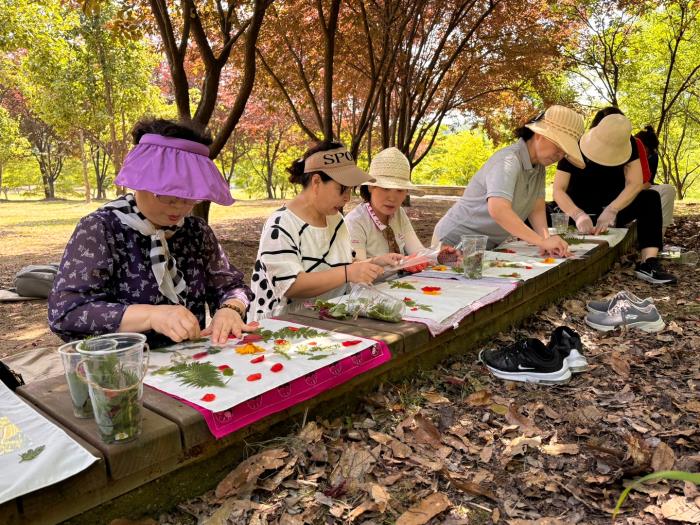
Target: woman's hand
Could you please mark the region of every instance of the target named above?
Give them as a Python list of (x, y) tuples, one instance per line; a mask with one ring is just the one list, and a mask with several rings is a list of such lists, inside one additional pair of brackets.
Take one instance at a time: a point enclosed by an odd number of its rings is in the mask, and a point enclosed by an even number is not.
[(593, 223), (591, 217), (582, 210), (573, 217), (577, 228), (578, 232), (584, 234), (589, 234), (593, 233), (594, 228)]
[(356, 262), (346, 266), (347, 272), (347, 278), (348, 282), (355, 283), (370, 284), (378, 277), (383, 274), (383, 268), (380, 266), (369, 261), (362, 261)]
[(213, 317), (209, 326), (202, 331), (201, 336), (207, 336), (211, 335), (211, 342), (217, 344), (225, 344), (228, 340), (230, 334), (237, 338), (241, 338), (244, 332), (248, 332), (253, 331), (259, 327), (258, 323), (253, 323), (245, 324), (238, 312), (230, 308), (219, 308)]
[(389, 253), (371, 258), (366, 262), (381, 266), (393, 266), (399, 263), (403, 257), (401, 254), (395, 253)]
[(615, 226), (617, 215), (617, 210), (608, 205), (603, 211), (598, 218), (596, 225), (593, 232), (596, 235), (603, 233), (607, 231), (609, 227)]
[(189, 339), (195, 339), (200, 337), (200, 330), (199, 321), (188, 309), (181, 305), (156, 305), (151, 307), (149, 314), (150, 328), (168, 337), (175, 342), (178, 342)]
[(561, 258), (562, 257), (567, 257), (571, 255), (568, 244), (560, 236), (556, 235), (547, 238), (542, 241), (539, 246), (543, 253), (549, 255)]
[(443, 245), (440, 250), (437, 256), (437, 260), (439, 264), (450, 265), (461, 264), (463, 259), (461, 251), (454, 247), (449, 245)]

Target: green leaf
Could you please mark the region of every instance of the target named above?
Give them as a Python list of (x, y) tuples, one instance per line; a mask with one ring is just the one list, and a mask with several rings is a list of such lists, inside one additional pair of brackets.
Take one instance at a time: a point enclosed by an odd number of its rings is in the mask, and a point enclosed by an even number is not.
[(319, 360), (324, 359), (331, 356), (333, 354), (316, 354), (318, 355), (314, 355), (308, 358), (308, 360)]
[(224, 387), (225, 384), (221, 378), (221, 374), (217, 367), (209, 362), (192, 362), (190, 363), (177, 365), (171, 368), (171, 373), (177, 376), (183, 386), (190, 386), (198, 388), (213, 387)]
[(220, 353), (222, 350), (222, 348), (217, 346), (212, 346), (208, 348), (207, 353), (210, 355), (214, 355)]
[(42, 453), (45, 449), (45, 445), (42, 445), (34, 449), (30, 449), (20, 455), (20, 462), (30, 461), (34, 459)]
[(647, 475), (637, 480), (622, 492), (613, 511), (612, 520), (614, 521), (621, 507), (631, 490), (644, 482), (652, 480), (664, 479), (688, 481), (700, 486), (700, 473), (692, 473), (681, 471), (659, 471)]
[(392, 281), (390, 284), (390, 288), (393, 289), (406, 289), (415, 290), (416, 288), (411, 284), (407, 282), (404, 282), (396, 280), (397, 281)]
[(228, 377), (229, 376), (233, 376), (234, 374), (234, 369), (230, 368), (226, 368), (228, 369), (224, 369), (222, 372), (223, 375)]

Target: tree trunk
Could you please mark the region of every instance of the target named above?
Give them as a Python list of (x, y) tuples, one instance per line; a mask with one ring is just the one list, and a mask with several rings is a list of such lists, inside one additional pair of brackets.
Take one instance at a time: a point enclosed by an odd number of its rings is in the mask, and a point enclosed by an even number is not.
[(84, 133), (82, 129), (79, 132), (79, 136), (80, 154), (82, 166), (83, 179), (85, 192), (85, 199), (88, 204), (91, 200), (91, 191), (88, 174), (88, 162), (87, 157), (85, 151), (85, 144)]

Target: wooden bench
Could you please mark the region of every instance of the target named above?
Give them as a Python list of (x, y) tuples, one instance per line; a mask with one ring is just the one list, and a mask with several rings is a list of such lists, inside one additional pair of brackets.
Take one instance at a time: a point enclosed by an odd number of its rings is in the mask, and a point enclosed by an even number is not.
[(284, 319), (326, 329), (336, 329), (350, 334), (384, 340), (390, 348), (393, 356), (390, 361), (314, 398), (261, 420), (220, 440), (214, 439), (200, 414), (195, 410), (149, 387), (145, 387), (143, 432), (138, 440), (125, 445), (104, 445), (100, 439), (94, 421), (74, 419), (63, 377), (30, 384), (17, 390), (21, 396), (66, 430), (100, 460), (83, 472), (51, 487), (26, 495), (0, 506), (0, 523), (10, 525), (51, 524), (70, 519), (69, 523), (107, 523), (115, 517), (136, 517), (171, 507), (183, 500), (200, 494), (212, 488), (245, 456), (247, 444), (292, 432), (303, 420), (349, 413), (365, 394), (377, 388), (382, 381), (395, 381), (410, 376), (420, 369), (429, 369), (451, 355), (469, 353), (478, 342), (521, 321), (547, 303), (560, 299), (593, 282), (606, 272), (636, 238), (632, 228), (624, 241), (611, 250), (604, 242), (584, 259), (568, 261), (534, 279), (527, 281), (504, 299), (476, 311), (464, 319), (457, 328), (432, 338), (424, 325), (407, 322), (392, 324), (366, 319), (354, 321), (323, 321), (311, 310)]
[(463, 195), (466, 186), (453, 186), (431, 185), (416, 185), (416, 187), (424, 192), (428, 196), (454, 196), (459, 197)]

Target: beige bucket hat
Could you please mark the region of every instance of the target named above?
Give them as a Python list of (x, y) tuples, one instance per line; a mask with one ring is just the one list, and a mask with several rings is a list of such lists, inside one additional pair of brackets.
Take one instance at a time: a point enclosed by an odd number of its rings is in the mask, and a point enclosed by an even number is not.
[(525, 125), (528, 128), (534, 132), (543, 136), (555, 143), (565, 154), (567, 159), (574, 165), (580, 168), (584, 168), (585, 164), (579, 148), (579, 140), (584, 132), (584, 125), (583, 118), (576, 112), (566, 107), (558, 105), (553, 105), (546, 110), (541, 118)]
[(317, 152), (309, 156), (304, 163), (304, 173), (311, 173), (320, 171), (325, 173), (334, 180), (343, 186), (350, 187), (360, 186), (363, 183), (375, 180), (359, 168), (358, 168), (352, 155), (345, 147), (335, 149)]
[(627, 163), (632, 153), (631, 137), (632, 125), (628, 118), (619, 114), (611, 114), (602, 119), (599, 124), (586, 132), (580, 140), (580, 149), (589, 160), (603, 166), (617, 166)]
[(423, 191), (417, 188), (410, 180), (411, 170), (409, 161), (405, 155), (396, 147), (385, 148), (372, 159), (368, 174), (376, 180), (364, 183), (363, 185), (374, 186), (386, 189), (393, 189), (406, 190), (415, 195), (424, 195)]

